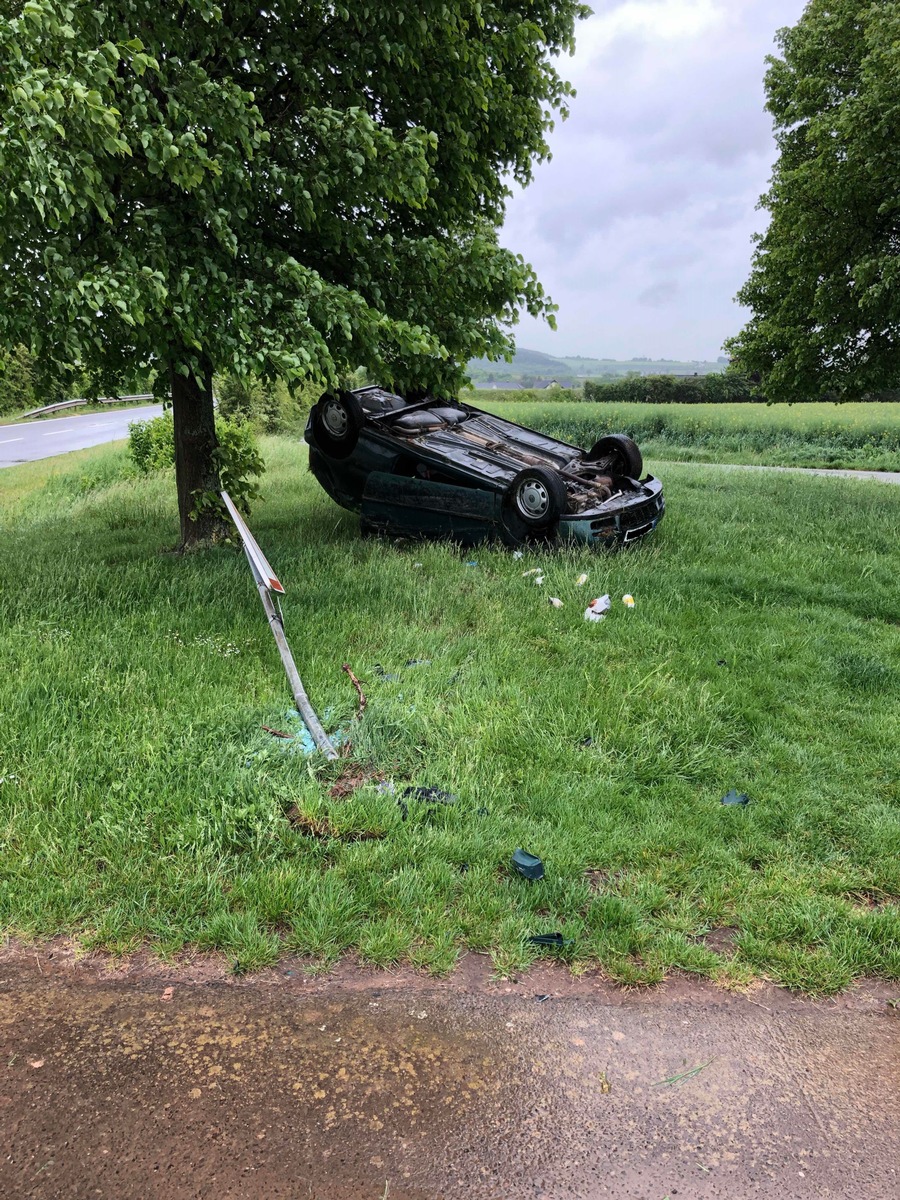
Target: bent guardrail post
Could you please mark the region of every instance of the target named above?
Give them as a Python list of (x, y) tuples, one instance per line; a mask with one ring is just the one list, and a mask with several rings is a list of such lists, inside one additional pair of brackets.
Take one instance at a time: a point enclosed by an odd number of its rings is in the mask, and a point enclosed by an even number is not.
[(283, 595), (285, 590), (275, 574), (245, 522), (227, 492), (223, 491), (221, 497), (240, 535), (244, 552), (250, 566), (265, 611), (283, 663), (297, 708), (317, 748), (331, 760), (337, 759), (339, 755), (320, 722), (310, 702), (300, 677), (284, 632), (283, 621), (272, 600), (272, 592)]

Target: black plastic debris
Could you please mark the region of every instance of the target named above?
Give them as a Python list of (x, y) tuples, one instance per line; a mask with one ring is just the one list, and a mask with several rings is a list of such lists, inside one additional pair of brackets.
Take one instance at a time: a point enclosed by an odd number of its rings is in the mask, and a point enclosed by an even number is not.
[(387, 681), (395, 681), (399, 679), (399, 675), (386, 672), (384, 668), (380, 663), (375, 663), (372, 669), (374, 674)]
[(583, 739), (578, 743), (580, 748), (590, 748), (594, 743), (592, 737), (587, 737)]
[(521, 848), (517, 848), (512, 857), (512, 867), (527, 880), (536, 881), (544, 878), (544, 866), (542, 860)]
[(721, 804), (731, 806), (745, 806), (749, 804), (750, 800), (748, 795), (743, 793), (739, 793), (732, 788), (721, 800)]
[(408, 786), (402, 793), (403, 797), (410, 799), (416, 799), (428, 804), (441, 804), (448, 805), (456, 803), (458, 799), (457, 795), (448, 793), (438, 788), (429, 786)]
[(727, 660), (721, 659), (717, 660), (717, 664), (716, 665), (720, 667), (724, 667), (728, 665)]
[(552, 997), (548, 994), (536, 994), (534, 998), (539, 1003), (544, 1003)]
[(402, 820), (407, 820), (409, 811), (407, 800), (417, 800), (431, 806), (440, 804), (445, 805), (451, 805), (457, 802), (458, 796), (444, 791), (436, 787), (424, 786), (408, 786), (397, 798), (397, 803), (401, 811)]
[(573, 939), (565, 939), (560, 931), (550, 934), (542, 934), (529, 936), (527, 940), (529, 944), (545, 947), (562, 948), (572, 944)]
[(425, 666), (433, 664), (431, 659), (410, 659), (405, 662), (404, 667), (407, 668), (411, 668), (419, 666)]

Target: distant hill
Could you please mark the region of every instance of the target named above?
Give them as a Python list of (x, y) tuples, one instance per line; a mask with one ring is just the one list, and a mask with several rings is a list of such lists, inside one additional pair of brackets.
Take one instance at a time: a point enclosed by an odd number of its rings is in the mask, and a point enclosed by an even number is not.
[(469, 364), (470, 370), (491, 372), (506, 377), (528, 373), (556, 373), (572, 374), (572, 368), (564, 361), (541, 352), (524, 348), (518, 348), (511, 363), (501, 362), (494, 363), (486, 359), (474, 359)]
[(707, 361), (652, 360), (648, 358), (625, 360), (585, 357), (557, 357), (523, 347), (517, 349), (512, 362), (492, 362), (484, 358), (471, 360), (467, 367), (474, 385), (480, 388), (512, 386), (540, 386), (554, 380), (563, 385), (573, 386), (584, 380), (621, 377), (631, 373), (647, 374), (702, 375), (723, 371), (726, 360)]

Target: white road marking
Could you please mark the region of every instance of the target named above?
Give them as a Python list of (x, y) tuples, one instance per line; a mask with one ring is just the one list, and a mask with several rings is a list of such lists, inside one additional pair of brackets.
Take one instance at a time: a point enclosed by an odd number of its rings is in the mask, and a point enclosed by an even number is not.
[(63, 434), (70, 432), (67, 430), (56, 430), (58, 431), (46, 432), (42, 436), (55, 436)]
[(16, 442), (24, 440), (24, 438), (14, 438), (10, 439), (0, 439), (0, 444), (7, 444), (12, 442)]
[[(0, 427), (4, 429), (22, 428), (35, 429), (40, 424), (46, 424), (64, 421), (76, 427), (84, 422), (84, 416), (93, 414), (83, 414), (79, 415), (57, 418), (43, 418), (39, 421), (19, 422)], [(117, 410), (116, 415), (130, 418), (135, 413), (146, 414), (146, 409), (157, 407), (153, 405), (147, 405), (139, 408)]]

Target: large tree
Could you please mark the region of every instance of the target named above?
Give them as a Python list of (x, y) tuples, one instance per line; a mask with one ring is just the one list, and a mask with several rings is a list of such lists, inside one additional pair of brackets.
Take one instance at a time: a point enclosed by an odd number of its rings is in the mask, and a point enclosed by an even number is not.
[(779, 155), (769, 190), (760, 203), (772, 213), (768, 231), (758, 241), (751, 276), (737, 298), (753, 311), (748, 325), (728, 346), (744, 371), (760, 373), (762, 389), (770, 399), (851, 398), (900, 384), (900, 10), (897, 0), (811, 0), (797, 25), (778, 33), (781, 56), (770, 58), (766, 81), (769, 111), (773, 114)]
[(217, 493), (217, 454), (212, 397), (212, 373), (318, 379), (331, 387), (347, 367), (363, 366), (399, 388), (452, 389), (470, 356), (504, 352), (518, 308), (550, 316), (551, 309), (530, 266), (497, 243), (510, 181), (528, 182), (534, 162), (547, 154), (546, 132), (570, 93), (552, 59), (572, 46), (575, 21), (590, 11), (574, 0), (364, 0), (345, 6), (332, 0), (181, 0), (0, 0), (0, 343), (22, 343), (61, 372), (87, 373), (98, 389), (109, 389), (140, 362), (154, 364), (171, 388), (176, 431), (176, 470), (183, 543), (216, 536), (218, 512), (196, 501)]

